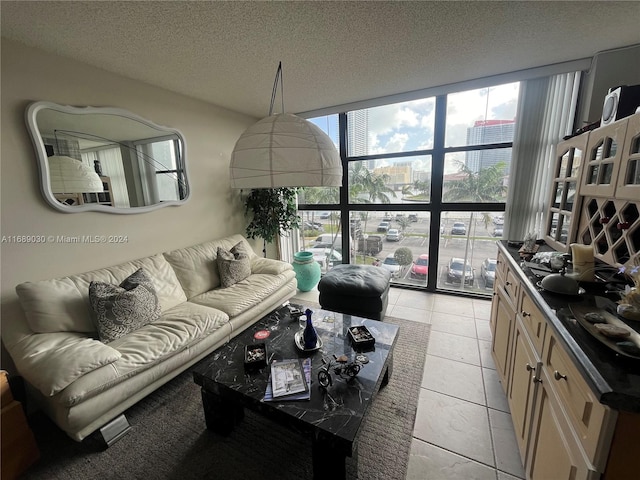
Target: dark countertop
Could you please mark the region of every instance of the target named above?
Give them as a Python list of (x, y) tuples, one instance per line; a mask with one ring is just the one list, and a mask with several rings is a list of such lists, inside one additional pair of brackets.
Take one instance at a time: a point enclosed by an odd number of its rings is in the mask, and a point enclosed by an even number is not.
[[(575, 320), (570, 308), (570, 304), (593, 305), (612, 302), (615, 297), (607, 297), (605, 283), (581, 283), (586, 292), (578, 296), (565, 296), (546, 292), (535, 285), (541, 278), (535, 276), (531, 270), (523, 265), (517, 247), (510, 247), (506, 241), (499, 241), (498, 246), (506, 256), (531, 298), (547, 319), (549, 324), (566, 348), (567, 353), (572, 357), (582, 375), (600, 402), (616, 410), (640, 413), (640, 360), (620, 355), (596, 339)], [(626, 321), (629, 326), (640, 333), (640, 322)], [(553, 251), (550, 247), (543, 246), (539, 251)]]

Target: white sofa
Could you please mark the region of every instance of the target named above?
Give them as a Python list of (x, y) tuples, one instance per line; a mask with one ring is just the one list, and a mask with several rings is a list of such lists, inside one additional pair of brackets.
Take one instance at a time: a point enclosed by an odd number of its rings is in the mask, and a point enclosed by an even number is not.
[[(57, 425), (72, 438), (79, 441), (117, 417), (138, 401), (207, 355), (293, 296), (297, 286), (294, 272), (290, 264), (256, 255), (242, 235), (233, 235), (226, 238), (151, 256), (111, 267), (62, 278), (20, 284), (16, 288), (25, 315), (25, 319), (3, 319), (3, 340), (20, 374), (31, 385), (38, 403)], [(159, 319), (106, 344), (99, 341), (89, 300), (89, 282), (94, 281), (118, 284), (141, 267), (152, 280), (161, 306), (161, 315)], [(227, 288), (221, 288), (216, 256), (218, 246), (229, 250), (241, 241), (250, 257), (251, 273), (249, 277)]]

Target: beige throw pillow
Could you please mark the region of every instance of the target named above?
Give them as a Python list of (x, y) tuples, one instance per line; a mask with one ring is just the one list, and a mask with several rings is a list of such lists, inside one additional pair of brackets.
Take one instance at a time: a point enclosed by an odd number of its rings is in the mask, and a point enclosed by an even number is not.
[(241, 242), (234, 246), (231, 250), (227, 250), (221, 247), (217, 248), (217, 263), (222, 287), (227, 288), (238, 282), (243, 280), (248, 277), (251, 273), (250, 259)]
[(108, 343), (158, 319), (161, 313), (161, 307), (155, 289), (151, 280), (141, 267), (118, 286), (101, 282), (91, 282), (89, 288), (89, 296), (91, 305), (96, 318), (99, 337), (102, 342)]

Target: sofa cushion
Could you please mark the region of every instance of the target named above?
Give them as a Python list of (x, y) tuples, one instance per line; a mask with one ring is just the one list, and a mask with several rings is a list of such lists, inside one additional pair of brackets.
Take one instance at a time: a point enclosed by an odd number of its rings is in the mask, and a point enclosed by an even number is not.
[(246, 279), (235, 284), (228, 288), (222, 289), (215, 289), (192, 298), (188, 301), (195, 303), (215, 308), (224, 311), (232, 318), (242, 313), (268, 298), (288, 282), (295, 277), (295, 272), (292, 270), (286, 270), (281, 274), (275, 276), (270, 274), (252, 274)]
[(227, 250), (222, 247), (218, 247), (217, 252), (217, 264), (220, 276), (221, 284), (222, 288), (227, 288), (234, 284), (247, 278), (251, 273), (251, 266), (249, 256), (245, 250), (241, 242), (234, 246), (231, 250)]
[[(222, 311), (189, 302), (185, 302), (164, 312), (158, 320), (115, 340), (107, 345), (120, 353), (121, 357), (107, 369), (102, 369), (78, 379), (60, 394), (57, 401), (67, 406), (72, 406), (111, 388), (129, 378), (158, 364), (210, 336), (218, 337), (220, 341), (228, 340), (231, 333), (228, 316)], [(177, 367), (167, 361), (167, 369)], [(157, 374), (161, 375), (162, 369)]]
[(89, 288), (89, 298), (96, 320), (99, 337), (102, 342), (108, 343), (141, 327), (156, 320), (160, 317), (161, 309), (153, 284), (141, 267), (118, 286), (107, 283), (91, 281)]
[(17, 286), (16, 290), (31, 330), (37, 333), (45, 333), (69, 331), (80, 332), (96, 332), (96, 327), (92, 317), (89, 299), (89, 285), (91, 281), (98, 281), (107, 283), (118, 284), (142, 266), (151, 279), (159, 299), (162, 312), (186, 301), (186, 296), (171, 266), (161, 254), (151, 256), (111, 267), (62, 278), (35, 282), (26, 282)]
[(31, 347), (29, 356), (22, 359), (20, 363), (21, 369), (29, 372), (29, 382), (45, 396), (53, 396), (84, 375), (106, 365), (112, 364), (122, 357), (121, 353), (117, 350), (83, 334), (66, 332), (59, 333), (36, 334), (30, 337)]
[(218, 246), (228, 250), (242, 241), (251, 260), (257, 256), (242, 235), (237, 234), (231, 236), (185, 248), (179, 249), (164, 253), (165, 258), (171, 264), (188, 299), (196, 296), (221, 286), (220, 277), (216, 259)]

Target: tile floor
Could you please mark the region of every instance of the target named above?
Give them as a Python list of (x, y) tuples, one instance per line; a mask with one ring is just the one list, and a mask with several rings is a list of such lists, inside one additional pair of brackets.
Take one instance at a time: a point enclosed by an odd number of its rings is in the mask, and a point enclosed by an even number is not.
[[(507, 402), (490, 354), (491, 336), (489, 327), (490, 301), (401, 289), (391, 287), (387, 315), (432, 324), (413, 435), (411, 454), (406, 480), (512, 480), (525, 477), (516, 442)], [(317, 289), (310, 292), (298, 292), (297, 301), (318, 301)]]

